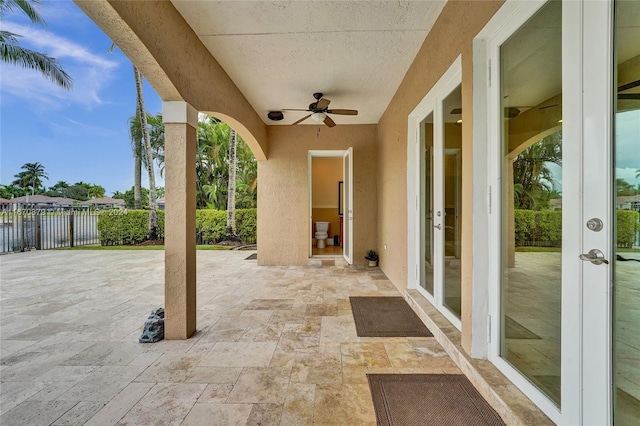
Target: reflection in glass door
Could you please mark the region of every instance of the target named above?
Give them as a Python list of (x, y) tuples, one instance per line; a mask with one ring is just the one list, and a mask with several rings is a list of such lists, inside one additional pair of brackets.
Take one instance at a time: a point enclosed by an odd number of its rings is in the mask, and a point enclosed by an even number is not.
[(421, 137), (424, 147), (423, 166), (421, 172), (421, 181), (424, 183), (421, 203), (423, 212), (421, 226), (423, 236), (422, 243), (424, 254), (422, 277), (420, 284), (430, 295), (434, 296), (434, 237), (433, 228), (434, 224), (433, 217), (433, 155), (434, 147), (433, 143), (434, 139), (433, 112), (426, 117), (421, 126)]
[(444, 203), (444, 219), (443, 223), (444, 241), (444, 298), (443, 303), (457, 318), (461, 318), (461, 249), (460, 244), (461, 226), (461, 164), (462, 130), (461, 109), (461, 84), (444, 99), (443, 104), (444, 153), (443, 158), (444, 174), (443, 187)]
[[(420, 257), (420, 279), (419, 284), (436, 306), (456, 327), (460, 328), (461, 306), (461, 182), (462, 127), (461, 86), (458, 74), (455, 78), (442, 79), (448, 83), (433, 89), (433, 101), (428, 103), (427, 112), (418, 124), (420, 153)], [(458, 65), (457, 61), (451, 69), (455, 70)]]
[(615, 32), (616, 75), (615, 90), (618, 99), (614, 102), (615, 120), (615, 134), (614, 138), (615, 152), (615, 204), (614, 209), (617, 229), (615, 234), (616, 260), (614, 267), (614, 390), (614, 421), (616, 425), (640, 425), (640, 228), (638, 222), (640, 214), (640, 2), (618, 1), (616, 5)]
[(562, 119), (562, 53), (561, 48), (562, 4), (558, 1), (550, 1), (500, 46), (500, 69), (502, 112), (502, 247), (502, 265), (500, 357), (506, 361), (559, 407), (561, 397), (561, 332), (562, 246), (562, 170), (563, 154)]

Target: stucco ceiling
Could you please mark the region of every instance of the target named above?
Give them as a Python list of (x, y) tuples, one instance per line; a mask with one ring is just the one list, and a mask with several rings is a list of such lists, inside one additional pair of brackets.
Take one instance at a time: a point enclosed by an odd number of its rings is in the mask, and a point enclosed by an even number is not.
[[(337, 124), (354, 124), (377, 123), (386, 108), (429, 31), (443, 8), (445, 1), (251, 1), (205, 1), (171, 0), (176, 8), (267, 124), (290, 124), (305, 116), (304, 112), (285, 112), (285, 119), (278, 122), (269, 121), (267, 111), (297, 108), (306, 109), (314, 100), (312, 94), (319, 91), (332, 101), (330, 108), (359, 110), (358, 116), (331, 115)], [(311, 119), (304, 124), (315, 124)]]

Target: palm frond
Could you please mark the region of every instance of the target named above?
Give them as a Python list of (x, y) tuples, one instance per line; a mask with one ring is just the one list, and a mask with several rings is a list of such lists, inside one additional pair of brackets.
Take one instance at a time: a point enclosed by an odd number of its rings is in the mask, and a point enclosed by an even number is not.
[(34, 6), (42, 4), (41, 0), (0, 0), (0, 15), (7, 11), (11, 11), (12, 12), (17, 9), (21, 10), (34, 24), (47, 25), (43, 19), (35, 8)]
[(3, 32), (4, 39), (0, 41), (0, 59), (5, 62), (11, 63), (25, 68), (35, 70), (40, 72), (50, 80), (66, 90), (71, 90), (73, 85), (72, 79), (62, 68), (57, 60), (42, 53), (36, 52), (19, 46), (12, 42), (10, 38), (8, 43), (6, 32)]

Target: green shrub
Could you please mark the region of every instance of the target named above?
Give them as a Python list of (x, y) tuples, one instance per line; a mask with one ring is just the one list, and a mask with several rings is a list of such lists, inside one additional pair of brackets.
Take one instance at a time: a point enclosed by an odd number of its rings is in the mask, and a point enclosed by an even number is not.
[[(536, 211), (515, 209), (514, 213), (515, 225), (515, 240), (516, 246), (541, 246), (560, 247), (562, 238), (562, 212), (549, 210)], [(626, 247), (631, 248), (634, 242), (640, 226), (638, 222), (640, 215), (638, 212), (630, 210), (617, 210), (617, 245), (620, 247)]]
[(515, 227), (515, 242), (516, 246), (524, 246), (527, 242), (531, 240), (531, 230), (535, 225), (533, 216), (534, 212), (530, 210), (525, 210), (517, 209), (514, 211)]
[(257, 209), (254, 208), (250, 209), (242, 209), (236, 210), (236, 234), (240, 237), (242, 241), (248, 244), (256, 243), (257, 239)]
[[(148, 218), (149, 212), (145, 210), (109, 210), (100, 212), (97, 225), (100, 243), (104, 246), (113, 245), (130, 245), (142, 243), (147, 239), (148, 231)], [(158, 235), (159, 239), (164, 239), (164, 211), (158, 211)]]
[[(131, 245), (145, 242), (148, 232), (148, 210), (113, 210), (100, 213), (97, 226), (101, 245)], [(218, 243), (226, 235), (226, 211), (205, 209), (196, 211), (196, 231), (202, 241)], [(257, 209), (236, 209), (236, 233), (244, 243), (255, 243), (257, 239), (256, 226)], [(164, 211), (158, 210), (158, 235), (160, 239), (164, 239), (165, 221)]]
[(551, 210), (545, 210), (537, 211), (516, 209), (514, 212), (515, 228), (515, 240), (516, 246), (531, 246), (560, 247), (562, 238), (562, 215), (561, 211)]
[(631, 248), (635, 242), (635, 238), (639, 228), (638, 222), (640, 215), (637, 211), (629, 210), (617, 210), (617, 243), (618, 247)]
[(214, 210), (207, 210), (196, 210), (196, 230), (201, 239), (205, 241), (216, 242), (220, 241), (226, 235), (226, 211)]

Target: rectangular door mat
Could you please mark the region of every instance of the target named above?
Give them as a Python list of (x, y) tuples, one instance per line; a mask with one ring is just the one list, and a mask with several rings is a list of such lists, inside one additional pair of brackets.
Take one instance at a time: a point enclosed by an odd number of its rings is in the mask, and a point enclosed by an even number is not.
[(403, 298), (399, 297), (349, 297), (357, 331), (357, 336), (362, 337), (432, 337), (432, 334)]
[(459, 426), (501, 425), (505, 424), (495, 411), (483, 398), (464, 375), (430, 374), (367, 374), (377, 419), (377, 424), (381, 426), (428, 426), (461, 425)]

